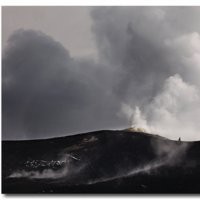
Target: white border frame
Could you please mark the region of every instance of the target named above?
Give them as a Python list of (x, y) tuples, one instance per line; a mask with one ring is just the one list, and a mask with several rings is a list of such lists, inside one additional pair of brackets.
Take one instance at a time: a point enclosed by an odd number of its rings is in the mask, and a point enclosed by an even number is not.
[[(1, 0), (1, 9), (0, 11), (1, 19), (0, 23), (1, 27), (0, 37), (2, 42), (2, 6), (159, 6), (200, 6), (200, 0), (171, 0), (169, 3), (169, 0), (132, 0), (111, 0), (107, 1), (97, 0), (89, 0), (85, 1), (77, 0), (42, 0), (38, 1), (34, 0), (25, 0), (27, 1), (19, 0)], [(1, 193), (0, 199), (5, 199), (7, 198), (11, 199), (15, 198), (20, 199), (33, 199), (38, 198), (36, 199), (41, 200), (44, 198), (49, 198), (53, 199), (62, 198), (66, 198), (70, 200), (73, 199), (79, 200), (80, 199), (89, 199), (89, 198), (93, 199), (95, 198), (107, 200), (111, 198), (124, 199), (129, 199), (134, 197), (135, 200), (142, 199), (160, 199), (161, 197), (160, 195), (152, 196), (154, 195), (138, 195), (134, 194), (130, 195), (120, 195), (116, 194), (110, 195), (103, 195), (99, 194), (98, 196), (92, 195), (75, 195), (71, 196), (66, 194), (64, 195), (58, 195), (54, 194), (50, 195), (39, 195), (35, 194), (34, 196), (28, 195), (2, 195)], [(188, 195), (180, 196), (182, 195), (177, 196), (169, 195), (162, 195), (162, 199), (163, 198), (168, 200), (181, 199), (191, 199), (195, 198), (199, 199), (199, 195)], [(2, 96), (0, 99), (0, 110), (2, 103)], [(2, 46), (1, 48), (1, 52), (0, 57), (2, 61)], [(1, 79), (1, 69), (0, 71), (0, 81)], [(0, 144), (0, 154), (1, 152), (1, 142)], [(0, 88), (0, 92), (2, 92), (1, 87)], [(0, 189), (1, 187), (1, 180), (0, 182)], [(0, 116), (0, 122), (1, 120), (1, 114)], [(1, 165), (0, 168), (1, 169)]]
[(32, 0), (1, 0), (1, 5), (6, 6), (35, 6), (39, 5), (54, 6), (62, 5), (69, 6), (124, 6), (128, 5), (139, 6), (170, 6), (182, 6), (195, 6), (200, 5), (200, 1), (198, 0), (170, 0), (172, 1), (166, 0), (104, 0), (106, 1), (98, 0), (49, 0), (38, 0), (40, 1)]

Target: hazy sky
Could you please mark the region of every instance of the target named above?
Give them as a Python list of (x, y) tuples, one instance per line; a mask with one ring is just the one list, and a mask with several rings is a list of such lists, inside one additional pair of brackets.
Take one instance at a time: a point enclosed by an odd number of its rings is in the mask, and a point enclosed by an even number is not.
[(2, 32), (3, 37), (2, 39), (3, 47), (5, 47), (7, 41), (11, 34), (16, 30), (21, 28), (24, 29), (30, 29), (39, 30), (51, 36), (56, 40), (62, 43), (62, 45), (69, 49), (71, 54), (74, 56), (96, 56), (93, 34), (92, 36), (91, 32), (91, 28), (92, 20), (90, 16), (89, 9), (91, 8), (85, 7), (25, 7), (3, 7), (2, 12), (2, 25), (3, 27)]
[(2, 133), (3, 139), (26, 139), (54, 137), (101, 129), (117, 129), (131, 126), (140, 127), (151, 133), (155, 133), (175, 140), (180, 137), (184, 140), (200, 140), (200, 79), (200, 7), (63, 7), (3, 7), (3, 22), (2, 26), (3, 36), (2, 86), (3, 104), (2, 109), (3, 129)]

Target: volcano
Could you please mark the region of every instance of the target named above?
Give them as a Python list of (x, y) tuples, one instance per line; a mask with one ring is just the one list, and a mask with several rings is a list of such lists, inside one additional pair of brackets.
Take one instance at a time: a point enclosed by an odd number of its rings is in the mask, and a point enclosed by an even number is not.
[(185, 142), (180, 140), (174, 141), (160, 136), (127, 129), (125, 130), (104, 130), (63, 137), (37, 140), (15, 141), (2, 141), (2, 192), (5, 193), (200, 193), (200, 141), (190, 142)]

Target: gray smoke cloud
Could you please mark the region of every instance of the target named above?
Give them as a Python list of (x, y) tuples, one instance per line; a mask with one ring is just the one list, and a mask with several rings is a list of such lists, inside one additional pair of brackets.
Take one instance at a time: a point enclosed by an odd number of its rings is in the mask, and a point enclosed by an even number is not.
[(93, 11), (92, 15), (95, 21), (93, 29), (97, 38), (97, 44), (101, 58), (104, 62), (109, 63), (111, 67), (115, 69), (115, 75), (119, 81), (114, 88), (115, 93), (122, 102), (121, 110), (121, 114), (129, 120), (132, 126), (145, 128), (147, 132), (155, 133), (173, 139), (181, 137), (185, 140), (199, 140), (199, 125), (198, 120), (200, 116), (199, 74), (199, 65), (200, 53), (199, 49), (200, 39), (198, 22), (200, 21), (200, 7), (119, 7), (117, 8), (100, 8)]
[(112, 126), (114, 121), (119, 121), (113, 110), (119, 110), (116, 99), (111, 95), (107, 86), (109, 79), (105, 73), (99, 66), (92, 61), (83, 60), (79, 61), (71, 57), (66, 49), (59, 43), (55, 41), (50, 37), (43, 33), (31, 30), (19, 30), (13, 34), (9, 41), (9, 45), (4, 53), (3, 62), (3, 139), (18, 139), (43, 138), (55, 136), (65, 135), (69, 133), (100, 129)]
[(96, 40), (96, 45), (98, 52), (98, 60), (88, 59), (79, 59), (71, 57), (69, 52), (58, 42), (44, 33), (32, 30), (20, 30), (14, 33), (9, 40), (7, 49), (3, 53), (3, 85), (2, 89), (3, 95), (3, 139), (19, 139), (42, 138), (69, 134), (90, 130), (125, 127), (129, 125), (143, 127), (149, 132), (155, 132), (161, 135), (174, 139), (181, 137), (186, 140), (199, 140), (199, 126), (198, 120), (200, 116), (200, 97), (199, 93), (200, 85), (199, 77), (200, 73), (199, 67), (200, 53), (200, 29), (198, 25), (200, 20), (200, 9), (196, 7), (100, 7), (91, 9), (91, 15), (93, 22), (92, 31)]

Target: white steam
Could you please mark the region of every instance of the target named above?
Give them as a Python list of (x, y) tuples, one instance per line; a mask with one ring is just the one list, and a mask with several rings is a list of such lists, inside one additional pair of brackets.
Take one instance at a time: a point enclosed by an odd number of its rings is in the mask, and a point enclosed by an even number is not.
[(146, 129), (146, 131), (155, 133), (172, 139), (176, 139), (180, 137), (184, 140), (200, 140), (199, 128), (200, 110), (200, 97), (199, 93), (200, 89), (200, 28), (199, 24), (200, 18), (200, 8), (194, 7), (122, 7), (115, 8), (97, 9), (93, 12), (94, 24), (94, 28), (97, 39), (101, 60), (108, 62), (109, 66), (117, 71), (114, 75), (115, 79), (119, 78), (120, 82), (116, 87), (117, 94), (122, 103), (121, 110), (132, 126)]
[(65, 177), (68, 173), (68, 168), (66, 167), (61, 170), (57, 170), (57, 171), (50, 169), (46, 169), (41, 172), (39, 171), (30, 171), (22, 170), (14, 172), (8, 177), (11, 178), (20, 178), (37, 179), (56, 179)]
[(124, 104), (122, 106), (122, 111), (128, 118), (132, 120), (130, 124), (134, 127), (139, 127), (144, 128), (147, 132), (154, 133), (167, 137), (171, 139), (176, 139), (181, 136), (185, 140), (198, 140), (199, 138), (198, 133), (200, 129), (200, 125), (199, 121), (200, 117), (200, 96), (199, 89), (194, 85), (184, 82), (178, 74), (170, 77), (166, 80), (163, 88), (161, 92), (157, 95), (154, 98), (148, 105), (144, 106), (142, 112), (139, 107), (135, 106), (135, 110), (128, 105)]

